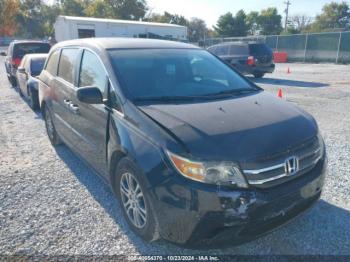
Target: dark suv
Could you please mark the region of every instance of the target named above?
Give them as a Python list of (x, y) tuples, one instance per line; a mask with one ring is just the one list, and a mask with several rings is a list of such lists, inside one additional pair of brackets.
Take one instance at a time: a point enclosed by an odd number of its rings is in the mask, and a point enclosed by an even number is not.
[(119, 200), (125, 217), (131, 228), (147, 240), (154, 240), (160, 236), (175, 243), (193, 245), (235, 244), (255, 238), (287, 222), (313, 205), (320, 197), (326, 170), (326, 155), (324, 142), (313, 117), (293, 104), (274, 97), (238, 74), (229, 66), (207, 51), (188, 44), (148, 39), (96, 38), (63, 42), (54, 46), (39, 77), (39, 99), (49, 139), (55, 146), (63, 142), (94, 168), (111, 187)]
[(272, 51), (266, 44), (262, 43), (245, 43), (234, 42), (230, 43), (224, 43), (212, 46), (207, 50), (216, 55), (231, 65), (236, 69), (243, 74), (251, 74), (257, 78), (261, 78), (267, 73), (273, 73), (275, 69), (275, 66), (273, 62), (273, 55)]
[(11, 84), (15, 87), (17, 84), (16, 75), (18, 67), (21, 63), (22, 58), (27, 54), (38, 53), (49, 53), (51, 46), (49, 43), (41, 41), (23, 40), (16, 40), (11, 42), (8, 48), (7, 54), (3, 53), (1, 54), (6, 56), (5, 61), (5, 65), (7, 76)]

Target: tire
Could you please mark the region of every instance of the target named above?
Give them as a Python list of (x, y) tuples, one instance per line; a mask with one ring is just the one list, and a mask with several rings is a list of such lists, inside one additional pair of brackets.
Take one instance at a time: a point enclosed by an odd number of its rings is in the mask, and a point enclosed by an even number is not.
[(255, 78), (263, 78), (265, 74), (263, 73), (255, 73), (253, 74)]
[(18, 90), (19, 94), (23, 99), (24, 95), (20, 87), (18, 85)]
[(15, 77), (14, 76), (10, 76), (9, 79), (11, 86), (11, 87), (15, 88), (17, 85), (17, 81)]
[(38, 98), (36, 92), (32, 92), (34, 91), (29, 87), (28, 88), (28, 94), (29, 104), (31, 108), (35, 111), (39, 109), (39, 103)]
[(57, 146), (61, 144), (63, 144), (62, 143), (57, 133), (52, 119), (52, 115), (50, 111), (46, 105), (44, 108), (44, 115), (46, 131), (50, 141), (53, 146)]
[(146, 186), (142, 177), (142, 175), (138, 168), (131, 159), (125, 157), (119, 161), (116, 169), (115, 176), (114, 189), (120, 204), (124, 216), (132, 230), (142, 237), (145, 241), (156, 241), (159, 237), (158, 231), (159, 226), (155, 217), (152, 205), (151, 206), (150, 198), (146, 190)]

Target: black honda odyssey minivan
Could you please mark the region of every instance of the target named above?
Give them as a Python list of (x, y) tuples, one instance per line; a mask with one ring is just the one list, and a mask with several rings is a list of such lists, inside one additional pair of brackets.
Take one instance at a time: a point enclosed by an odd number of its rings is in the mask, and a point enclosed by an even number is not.
[(188, 44), (159, 40), (112, 38), (103, 39), (96, 38), (63, 42), (53, 46), (40, 77), (39, 98), (49, 139), (54, 146), (63, 142), (91, 167), (110, 185), (119, 201), (130, 228), (149, 241), (162, 238), (178, 244), (194, 246), (241, 243), (258, 237), (287, 222), (313, 205), (320, 197), (326, 171), (326, 157), (325, 146), (317, 125), (313, 117), (293, 104), (274, 97), (243, 77), (233, 69), (207, 51)]

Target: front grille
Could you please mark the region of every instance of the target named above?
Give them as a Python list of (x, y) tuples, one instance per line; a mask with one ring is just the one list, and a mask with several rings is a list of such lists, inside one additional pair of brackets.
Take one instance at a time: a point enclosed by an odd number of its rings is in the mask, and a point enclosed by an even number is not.
[[(321, 145), (317, 137), (316, 137), (299, 146), (277, 155), (268, 158), (262, 159), (249, 163), (245, 163), (243, 171), (250, 185), (262, 188), (271, 187), (301, 176), (314, 168), (323, 155), (323, 145)], [(286, 167), (285, 163), (286, 159), (293, 156), (297, 157), (299, 161), (299, 167), (297, 172), (291, 175), (286, 172)]]

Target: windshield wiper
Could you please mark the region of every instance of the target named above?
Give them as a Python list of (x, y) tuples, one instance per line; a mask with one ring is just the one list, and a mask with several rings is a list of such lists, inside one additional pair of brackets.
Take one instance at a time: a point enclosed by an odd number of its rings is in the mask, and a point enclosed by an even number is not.
[(176, 101), (192, 101), (202, 97), (198, 96), (158, 96), (150, 97), (141, 97), (135, 98), (132, 100), (138, 102), (153, 101), (169, 102)]
[(193, 101), (203, 99), (207, 99), (224, 96), (235, 96), (240, 95), (244, 93), (250, 93), (259, 90), (253, 89), (230, 89), (232, 90), (227, 90), (215, 93), (206, 94), (195, 96), (197, 95), (191, 96), (158, 96), (142, 97), (134, 98), (133, 101), (136, 102), (159, 101), (162, 102), (166, 102), (187, 101)]
[(259, 91), (256, 89), (232, 89), (230, 90), (225, 90), (220, 92), (207, 94), (204, 96), (235, 96), (240, 95), (245, 93), (249, 93)]

